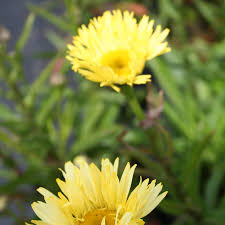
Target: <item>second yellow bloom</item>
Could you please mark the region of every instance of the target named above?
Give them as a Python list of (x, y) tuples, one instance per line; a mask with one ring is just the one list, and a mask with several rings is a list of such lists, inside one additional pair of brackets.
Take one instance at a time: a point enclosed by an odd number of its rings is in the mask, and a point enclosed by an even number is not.
[(87, 27), (83, 24), (78, 31), (78, 35), (74, 37), (72, 45), (68, 45), (68, 50), (69, 48), (67, 59), (71, 62), (73, 71), (80, 73), (88, 79), (92, 81), (100, 83), (100, 86), (111, 86), (115, 91), (120, 91), (120, 88), (116, 85), (122, 85), (126, 84), (131, 86), (134, 84), (144, 84), (150, 80), (151, 75), (140, 75), (142, 72), (146, 61), (151, 59), (159, 55), (170, 51), (170, 47), (167, 47), (167, 42), (163, 42), (169, 33), (169, 29), (161, 30), (161, 26), (157, 26), (155, 31), (153, 30), (154, 20), (149, 21), (149, 16), (143, 16), (139, 23), (138, 23), (133, 14), (127, 11), (123, 12), (117, 10), (112, 12), (107, 11), (100, 17), (92, 19)]

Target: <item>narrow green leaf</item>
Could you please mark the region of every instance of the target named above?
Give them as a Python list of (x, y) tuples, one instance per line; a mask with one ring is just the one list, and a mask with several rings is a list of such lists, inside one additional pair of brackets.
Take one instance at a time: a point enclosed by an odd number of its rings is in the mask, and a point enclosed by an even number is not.
[(35, 16), (32, 12), (28, 17), (27, 19), (21, 35), (20, 36), (16, 44), (16, 50), (18, 53), (22, 51), (29, 37), (35, 18)]
[(15, 112), (11, 111), (8, 107), (9, 106), (4, 105), (4, 103), (1, 103), (0, 106), (0, 119), (1, 123), (3, 121), (16, 121), (20, 119), (20, 115), (19, 115)]
[(115, 121), (118, 116), (119, 110), (119, 109), (118, 105), (113, 105), (113, 104), (103, 113), (99, 126), (100, 129), (106, 128), (113, 124), (114, 124)]
[(210, 225), (214, 224), (212, 225), (225, 225), (225, 208), (216, 208), (212, 209), (208, 211), (204, 212), (204, 222), (205, 222), (204, 224)]
[(42, 17), (49, 21), (49, 22), (53, 24), (59, 28), (65, 31), (74, 32), (74, 28), (67, 22), (62, 19), (62, 17), (59, 17), (53, 14), (42, 8), (36, 6), (32, 4), (28, 4), (28, 8), (34, 13), (37, 14)]
[(211, 140), (213, 135), (213, 132), (211, 132), (205, 136), (199, 144), (195, 144), (195, 148), (193, 144), (193, 146), (190, 150), (188, 156), (184, 165), (184, 169), (183, 176), (184, 177), (188, 178), (184, 185), (184, 187), (187, 191), (187, 193), (195, 199), (196, 203), (201, 203), (199, 198), (200, 196), (199, 192), (200, 190), (199, 184), (200, 180), (200, 170), (201, 158), (203, 151), (204, 151)]
[(111, 140), (113, 135), (117, 134), (121, 131), (121, 127), (117, 126), (114, 125), (107, 129), (102, 129), (99, 131), (94, 131), (90, 134), (87, 136), (82, 136), (82, 138), (76, 140), (74, 144), (71, 149), (70, 158), (73, 157), (73, 156), (89, 150), (92, 148), (96, 147), (98, 145), (102, 144), (106, 138), (107, 139), (109, 136)]
[(63, 111), (60, 115), (59, 122), (60, 120), (61, 135), (60, 135), (62, 140), (65, 141), (69, 136), (72, 131), (76, 114), (78, 110), (78, 104), (75, 103), (77, 102), (71, 101), (67, 101), (65, 104)]
[(37, 173), (37, 171), (33, 169), (30, 169), (26, 171), (26, 172), (19, 176), (14, 179), (11, 180), (5, 184), (0, 186), (0, 195), (4, 194), (8, 194), (13, 193), (15, 194), (17, 189), (22, 185), (27, 184), (36, 184), (41, 180), (41, 176), (35, 176), (33, 175)]
[(63, 111), (60, 111), (60, 113), (58, 116), (59, 124), (59, 128), (57, 142), (57, 152), (60, 158), (65, 158), (65, 155), (67, 143), (69, 136), (73, 133), (74, 123), (75, 118), (78, 111), (78, 105), (76, 102), (68, 100), (65, 104), (64, 107)]
[(225, 192), (224, 195), (221, 197), (220, 204), (219, 204), (221, 208), (225, 208)]
[(181, 19), (180, 12), (178, 9), (177, 11), (173, 2), (172, 4), (170, 0), (165, 1), (163, 0), (159, 0), (159, 6), (161, 15), (161, 19), (162, 18), (164, 23), (167, 23), (169, 17), (172, 18), (177, 21), (180, 19)]
[(185, 118), (178, 112), (169, 104), (165, 102), (164, 105), (164, 111), (169, 118), (176, 127), (178, 129), (187, 137), (192, 140), (193, 138), (191, 131), (190, 132), (189, 126), (186, 126)]
[(37, 155), (24, 146), (19, 137), (14, 135), (15, 134), (6, 133), (1, 130), (0, 131), (0, 142), (4, 144), (4, 145), (10, 149), (11, 149), (20, 153), (27, 157), (29, 160), (34, 161), (36, 162), (34, 163), (41, 165), (42, 163), (42, 162)]
[(146, 146), (150, 144), (148, 143), (152, 141), (149, 140), (149, 135), (147, 134), (145, 130), (139, 128), (135, 128), (133, 129), (129, 129), (129, 130), (125, 136), (124, 137), (124, 141), (129, 144), (133, 146), (133, 145), (136, 146), (141, 146), (146, 145)]
[(57, 130), (54, 123), (55, 121), (51, 118), (49, 118), (46, 122), (47, 130), (48, 128), (49, 139), (50, 139), (52, 143), (57, 143), (58, 139), (58, 135)]
[(13, 149), (18, 150), (18, 152), (24, 153), (26, 154), (28, 150), (23, 147), (24, 146), (20, 144), (20, 140), (19, 137), (16, 136), (12, 134), (4, 132), (1, 129), (0, 131), (0, 139), (1, 143), (3, 143), (8, 147)]
[(207, 208), (211, 209), (215, 207), (216, 206), (217, 198), (218, 196), (219, 198), (219, 193), (222, 181), (225, 176), (225, 169), (224, 165), (218, 164), (213, 168), (211, 176), (208, 181), (206, 185), (205, 192), (205, 204)]
[(46, 67), (41, 73), (39, 77), (34, 81), (30, 88), (30, 89), (27, 94), (24, 101), (26, 105), (30, 106), (34, 104), (36, 95), (38, 94), (41, 87), (48, 78), (49, 77), (58, 57), (57, 55)]
[(201, 0), (197, 0), (199, 1), (195, 1), (194, 3), (197, 7), (204, 18), (214, 27), (218, 28), (219, 26), (218, 21), (216, 20), (218, 13), (216, 13), (217, 11), (214, 4)]
[(145, 154), (142, 152), (138, 151), (135, 149), (130, 149), (129, 151), (127, 150), (123, 153), (131, 156), (137, 160), (146, 168), (151, 171), (151, 173), (158, 176), (157, 178), (161, 177), (161, 179), (166, 177), (165, 173), (163, 169), (157, 161), (152, 160), (150, 155)]
[(64, 39), (57, 34), (57, 33), (52, 31), (48, 31), (46, 35), (49, 41), (58, 49), (64, 49), (66, 47), (66, 43)]
[(65, 5), (67, 10), (68, 20), (72, 21), (71, 22), (71, 24), (73, 24), (75, 30), (77, 28), (76, 19), (76, 13), (75, 15), (76, 6), (75, 2), (72, 0), (64, 0)]
[(60, 95), (60, 91), (57, 89), (54, 90), (53, 89), (51, 93), (50, 91), (50, 95), (45, 97), (42, 102), (40, 106), (39, 110), (37, 114), (37, 121), (40, 125), (43, 124), (49, 115), (53, 110), (53, 108), (56, 103), (59, 99)]
[(84, 118), (83, 123), (81, 127), (80, 134), (80, 136), (87, 136), (92, 133), (95, 125), (97, 125), (98, 120), (99, 122), (100, 117), (102, 114), (104, 110), (104, 104), (101, 102), (94, 102), (86, 105), (86, 108), (84, 114), (85, 117)]
[(184, 204), (182, 204), (176, 201), (168, 199), (164, 199), (160, 204), (160, 208), (163, 209), (161, 210), (169, 214), (171, 214), (175, 216), (178, 216), (185, 212), (186, 208), (185, 210)]
[(152, 60), (147, 64), (150, 68), (154, 70), (155, 74), (156, 77), (166, 94), (173, 103), (177, 109), (178, 109), (182, 112), (184, 112), (184, 103), (182, 100), (182, 95), (178, 88), (178, 86), (175, 82), (175, 80), (172, 75), (172, 73), (169, 68), (162, 60), (157, 58), (157, 59)]

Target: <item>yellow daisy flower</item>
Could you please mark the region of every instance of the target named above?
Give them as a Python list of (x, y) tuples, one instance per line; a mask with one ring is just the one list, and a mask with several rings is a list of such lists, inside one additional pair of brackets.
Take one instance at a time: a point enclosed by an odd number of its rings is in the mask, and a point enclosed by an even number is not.
[(79, 168), (71, 162), (67, 162), (65, 165), (65, 172), (62, 171), (65, 181), (58, 179), (56, 180), (62, 192), (58, 192), (58, 197), (42, 187), (37, 190), (44, 196), (45, 202), (36, 202), (32, 204), (32, 208), (41, 220), (33, 220), (32, 223), (38, 225), (143, 225), (144, 221), (140, 219), (148, 214), (159, 204), (162, 199), (166, 196), (167, 192), (165, 192), (159, 195), (162, 189), (162, 185), (160, 184), (155, 185), (155, 180), (149, 183), (149, 178), (143, 181), (141, 180), (137, 187), (129, 194), (132, 179), (136, 165), (131, 167), (128, 162), (120, 179), (118, 177), (117, 173), (119, 162), (118, 157), (113, 164), (107, 159), (102, 160), (101, 171), (93, 163), (89, 165), (84, 161), (80, 162)]
[(120, 85), (127, 84), (131, 86), (134, 84), (144, 84), (150, 80), (151, 75), (139, 75), (143, 70), (146, 61), (171, 50), (167, 46), (167, 42), (163, 42), (169, 33), (169, 29), (161, 30), (161, 25), (157, 26), (155, 31), (153, 31), (154, 20), (149, 21), (149, 16), (143, 16), (139, 23), (137, 21), (134, 17), (134, 14), (127, 11), (123, 12), (117, 10), (112, 12), (107, 11), (100, 17), (92, 19), (87, 27), (83, 24), (78, 31), (78, 35), (73, 37), (73, 45), (68, 45), (68, 54), (67, 59), (71, 62), (73, 71), (80, 73), (88, 79), (95, 82), (99, 82), (101, 86), (110, 86), (119, 93), (120, 89), (116, 84)]

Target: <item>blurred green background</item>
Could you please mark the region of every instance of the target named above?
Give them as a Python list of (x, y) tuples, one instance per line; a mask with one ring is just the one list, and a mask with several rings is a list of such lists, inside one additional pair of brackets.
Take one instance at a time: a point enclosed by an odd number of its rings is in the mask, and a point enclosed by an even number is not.
[[(108, 157), (112, 159), (119, 155), (122, 166), (128, 161), (138, 164), (134, 185), (139, 176), (154, 178), (162, 182), (169, 195), (150, 216), (145, 219), (146, 224), (159, 225), (225, 225), (225, 90), (225, 0), (144, 0), (140, 1), (70, 0), (52, 0), (50, 1), (26, 1), (26, 9), (23, 16), (27, 18), (18, 37), (13, 36), (11, 31), (1, 20), (0, 37), (0, 223), (20, 225), (34, 217), (29, 204), (40, 199), (35, 189), (41, 185), (57, 194), (55, 178), (62, 176), (57, 168), (63, 168), (65, 160), (74, 160), (77, 155), (82, 155), (99, 165), (101, 157)], [(65, 60), (66, 46), (81, 24), (87, 24), (91, 17), (101, 15), (104, 10), (118, 9), (134, 11), (138, 18), (147, 13), (157, 23), (171, 30), (168, 41), (172, 51), (164, 56), (160, 56), (148, 62), (144, 72), (153, 74), (152, 84), (135, 87), (135, 92), (146, 114), (146, 119), (140, 123), (130, 109), (126, 99), (121, 93), (114, 92), (109, 88), (101, 88), (71, 71), (69, 63)], [(36, 40), (33, 27), (38, 25), (39, 29), (46, 42)]]

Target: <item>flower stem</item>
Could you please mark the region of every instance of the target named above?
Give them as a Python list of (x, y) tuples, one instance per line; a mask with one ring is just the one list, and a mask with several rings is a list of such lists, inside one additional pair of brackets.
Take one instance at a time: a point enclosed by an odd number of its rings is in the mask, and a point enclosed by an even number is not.
[(126, 85), (122, 86), (121, 91), (127, 99), (131, 109), (136, 116), (140, 121), (144, 119), (145, 117), (144, 113), (140, 105), (134, 92), (132, 87), (128, 86), (124, 86)]

